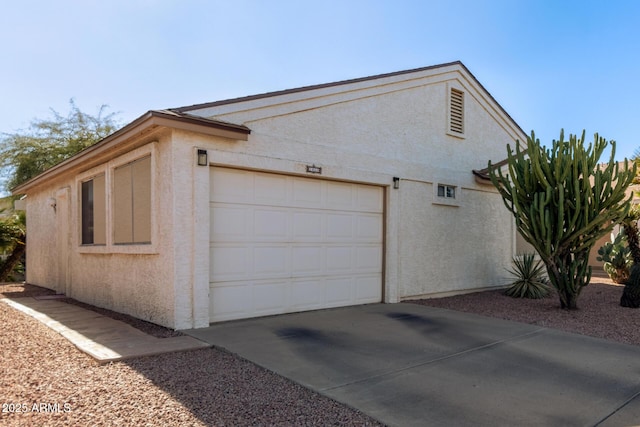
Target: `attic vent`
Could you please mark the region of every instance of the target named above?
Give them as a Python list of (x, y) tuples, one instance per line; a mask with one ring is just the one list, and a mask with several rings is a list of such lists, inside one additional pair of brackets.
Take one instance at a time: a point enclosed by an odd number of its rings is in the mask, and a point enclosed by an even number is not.
[(455, 133), (464, 134), (464, 94), (462, 91), (452, 88), (451, 87), (450, 94), (450, 103), (449, 126), (449, 130)]

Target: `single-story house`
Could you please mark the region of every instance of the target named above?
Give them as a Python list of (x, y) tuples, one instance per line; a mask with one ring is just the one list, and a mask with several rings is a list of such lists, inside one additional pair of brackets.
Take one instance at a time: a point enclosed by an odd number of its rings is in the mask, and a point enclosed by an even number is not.
[(151, 110), (105, 139), (14, 189), (13, 194), (25, 194), (28, 229), (27, 282), (56, 290), (80, 301), (121, 312), (176, 329), (206, 327), (212, 322), (291, 312), (379, 302), (393, 303), (412, 298), (442, 296), (505, 285), (505, 271), (517, 249), (514, 221), (490, 182), (474, 172), (506, 157), (506, 144), (527, 138), (523, 131), (460, 61), (423, 68), (165, 110)]

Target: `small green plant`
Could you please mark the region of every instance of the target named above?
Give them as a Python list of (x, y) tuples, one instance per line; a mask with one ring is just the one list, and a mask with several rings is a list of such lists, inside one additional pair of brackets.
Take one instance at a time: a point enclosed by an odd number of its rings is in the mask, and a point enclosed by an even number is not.
[(547, 278), (545, 274), (545, 269), (541, 261), (535, 259), (535, 254), (531, 253), (526, 253), (513, 258), (513, 269), (506, 270), (511, 273), (515, 279), (512, 284), (505, 292), (506, 295), (516, 298), (526, 298), (537, 299), (547, 297), (550, 292), (550, 286)]
[(611, 242), (607, 242), (603, 246), (599, 248), (597, 260), (603, 262), (603, 267), (605, 271), (609, 276), (613, 282), (620, 284), (625, 283), (629, 277), (633, 261), (630, 250), (627, 243), (627, 239), (623, 229), (616, 235), (611, 233)]

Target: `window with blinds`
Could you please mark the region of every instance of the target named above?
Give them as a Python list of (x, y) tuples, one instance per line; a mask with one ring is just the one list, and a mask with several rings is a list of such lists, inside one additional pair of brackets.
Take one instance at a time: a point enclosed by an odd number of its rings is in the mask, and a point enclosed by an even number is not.
[(113, 189), (113, 220), (114, 244), (143, 244), (151, 242), (151, 157), (147, 156), (114, 169), (113, 178), (114, 182)]

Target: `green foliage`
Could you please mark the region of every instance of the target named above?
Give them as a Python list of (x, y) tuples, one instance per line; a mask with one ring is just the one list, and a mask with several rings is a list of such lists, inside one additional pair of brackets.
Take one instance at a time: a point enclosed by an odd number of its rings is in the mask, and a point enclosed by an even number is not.
[(54, 110), (50, 110), (54, 116), (50, 119), (37, 119), (33, 120), (28, 130), (10, 134), (2, 134), (0, 141), (0, 165), (5, 188), (10, 189), (28, 180), (95, 143), (112, 133), (119, 127), (114, 118), (114, 113), (104, 114), (107, 107), (103, 105), (95, 116), (84, 113), (70, 99), (70, 110), (67, 116), (63, 116)]
[(527, 253), (513, 258), (513, 269), (508, 270), (513, 276), (515, 280), (512, 284), (505, 292), (506, 295), (516, 298), (527, 298), (536, 299), (543, 298), (549, 295), (550, 291), (550, 287), (545, 274), (544, 266), (540, 260), (535, 260), (535, 254), (531, 253)]
[(0, 251), (5, 252), (11, 251), (16, 244), (24, 245), (26, 226), (24, 211), (20, 213), (0, 218)]
[[(598, 239), (610, 232), (615, 223), (619, 223), (628, 213), (631, 197), (627, 198), (625, 191), (634, 178), (636, 171), (635, 163), (631, 168), (626, 160), (621, 171), (615, 159), (615, 141), (609, 142), (595, 134), (594, 142), (585, 146), (585, 133), (579, 138), (571, 134), (566, 142), (562, 130), (559, 140), (554, 140), (551, 149), (543, 147), (532, 131), (524, 151), (518, 140), (514, 152), (507, 146), (508, 173), (504, 174), (500, 168), (489, 166), (491, 180), (501, 195), (505, 205), (514, 215), (517, 228), (524, 239), (533, 246), (545, 264), (550, 282), (558, 292), (562, 308), (577, 309), (577, 300), (583, 287), (588, 285), (591, 277), (591, 269), (588, 264), (590, 250)], [(611, 156), (608, 163), (599, 166), (600, 157), (607, 146), (611, 146)]]
[(633, 263), (637, 264), (640, 263), (640, 237), (638, 227), (638, 221), (640, 218), (640, 205), (632, 205), (628, 213), (621, 222), (627, 241), (627, 245), (629, 249)]
[[(628, 240), (628, 245), (633, 261), (633, 265), (631, 268), (630, 276), (626, 282), (620, 302), (622, 307), (636, 308), (640, 307), (640, 241), (638, 229), (638, 220), (640, 220), (640, 205), (633, 205), (629, 213), (622, 222), (626, 235), (631, 236)], [(634, 151), (633, 160), (640, 170), (640, 149)], [(640, 176), (636, 175), (633, 184), (640, 184)]]
[(0, 263), (0, 282), (4, 282), (11, 277), (11, 274), (15, 272), (20, 274), (24, 272), (24, 268), (22, 264), (22, 260), (26, 247), (26, 219), (24, 213), (20, 213), (0, 218), (0, 249), (9, 255)]
[(607, 242), (603, 246), (599, 248), (597, 260), (603, 262), (603, 267), (611, 279), (616, 283), (623, 283), (629, 278), (630, 270), (633, 264), (633, 260), (631, 254), (624, 231), (620, 231), (617, 235), (611, 234), (611, 242)]

